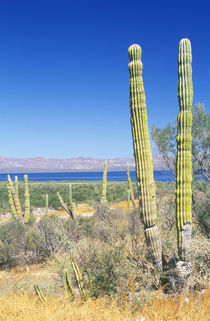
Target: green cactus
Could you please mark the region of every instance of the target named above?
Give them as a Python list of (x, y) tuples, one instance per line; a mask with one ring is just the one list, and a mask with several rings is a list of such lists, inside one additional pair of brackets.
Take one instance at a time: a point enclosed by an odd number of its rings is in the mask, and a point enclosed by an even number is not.
[(180, 109), (177, 121), (177, 150), (176, 173), (176, 216), (179, 259), (183, 261), (189, 261), (191, 256), (191, 231), (192, 213), (191, 209), (192, 199), (192, 191), (191, 187), (192, 177), (191, 144), (192, 140), (191, 132), (192, 122), (192, 107), (193, 95), (192, 72), (191, 61), (192, 63), (191, 44), (188, 39), (182, 39), (179, 44), (178, 61), (178, 96)]
[(9, 185), (9, 181), (7, 185), (8, 191), (8, 195), (10, 208), (12, 216), (16, 219), (18, 219), (18, 217), (14, 203), (12, 195), (12, 187), (10, 183)]
[(74, 201), (73, 203), (72, 192), (72, 186), (73, 185), (69, 184), (69, 202), (70, 206), (69, 206), (71, 210), (74, 214), (75, 216), (76, 210), (76, 205)]
[(46, 298), (43, 292), (36, 283), (35, 285), (34, 283), (34, 288), (36, 293), (40, 300), (41, 301), (44, 303), (46, 303)]
[(147, 115), (146, 108), (146, 100), (143, 83), (142, 75), (143, 65), (141, 61), (141, 47), (138, 45), (132, 45), (128, 50), (130, 61), (129, 66), (128, 64), (130, 75), (130, 102), (131, 124), (136, 170), (137, 184), (139, 195), (139, 207), (141, 220), (144, 226), (144, 230), (147, 243), (152, 248), (153, 260), (154, 264), (158, 269), (162, 270), (162, 246), (158, 229), (156, 225), (157, 218), (156, 211), (156, 198), (155, 185), (153, 175), (153, 170), (152, 157), (149, 136)]
[(85, 301), (87, 300), (87, 296), (84, 286), (82, 274), (79, 269), (79, 268), (75, 262), (73, 256), (71, 252), (71, 264), (74, 271), (77, 282), (77, 283), (79, 290), (81, 298), (82, 299)]
[(48, 216), (49, 215), (48, 208), (48, 194), (46, 194), (45, 199), (45, 204), (46, 202), (45, 209), (45, 215)]
[(73, 285), (70, 279), (69, 279), (67, 270), (65, 268), (63, 275), (64, 288), (68, 299), (73, 300), (74, 300), (74, 290)]
[[(10, 189), (12, 196), (13, 202), (14, 208), (15, 206), (16, 213), (18, 218), (22, 218), (22, 212), (20, 203), (19, 198), (16, 192), (12, 181), (10, 177), (10, 175), (8, 175), (8, 190)], [(11, 200), (10, 203), (11, 205)]]
[(107, 203), (106, 195), (107, 179), (107, 159), (104, 163), (103, 179), (102, 190), (101, 200), (100, 202), (102, 205)]
[(135, 209), (136, 207), (136, 205), (134, 196), (132, 182), (130, 178), (130, 174), (129, 165), (127, 162), (127, 173), (128, 183), (128, 187), (130, 191), (130, 198), (134, 207)]
[(25, 191), (25, 206), (24, 221), (27, 224), (29, 222), (30, 216), (30, 198), (29, 191), (28, 180), (28, 176), (26, 175), (24, 175)]

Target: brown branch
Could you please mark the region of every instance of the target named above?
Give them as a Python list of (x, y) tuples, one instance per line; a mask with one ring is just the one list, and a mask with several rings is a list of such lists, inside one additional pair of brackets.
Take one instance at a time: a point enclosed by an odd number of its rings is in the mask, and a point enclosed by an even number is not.
[(72, 219), (75, 219), (76, 218), (74, 213), (72, 211), (63, 200), (59, 193), (57, 191), (57, 195), (61, 204), (63, 208), (68, 214)]

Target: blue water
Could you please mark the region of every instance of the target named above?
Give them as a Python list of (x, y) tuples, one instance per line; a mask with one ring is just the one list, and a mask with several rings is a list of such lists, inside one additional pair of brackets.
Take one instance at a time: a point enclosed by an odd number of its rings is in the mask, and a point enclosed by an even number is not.
[[(7, 181), (7, 175), (10, 174), (12, 181), (17, 174), (19, 181), (24, 180), (24, 174), (27, 174), (29, 181), (45, 182), (50, 181), (102, 181), (103, 172), (55, 172), (53, 173), (0, 173), (0, 181)], [(174, 181), (174, 177), (170, 171), (154, 171), (154, 178), (156, 181), (169, 182)], [(126, 171), (112, 171), (107, 173), (107, 177), (108, 181), (127, 181), (127, 175)], [(130, 171), (130, 176), (132, 181), (136, 181), (136, 176), (135, 171)]]

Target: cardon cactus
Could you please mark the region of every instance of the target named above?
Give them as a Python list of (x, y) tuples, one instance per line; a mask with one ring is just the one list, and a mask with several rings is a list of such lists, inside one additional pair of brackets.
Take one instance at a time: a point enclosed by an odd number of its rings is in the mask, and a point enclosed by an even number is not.
[(134, 44), (128, 50), (130, 61), (129, 66), (128, 64), (130, 75), (130, 102), (131, 124), (134, 153), (136, 168), (137, 185), (139, 194), (139, 208), (141, 220), (144, 226), (144, 230), (147, 243), (151, 248), (152, 252), (154, 265), (160, 270), (162, 267), (162, 247), (158, 228), (156, 224), (157, 217), (156, 212), (156, 198), (155, 185), (153, 175), (153, 169), (151, 149), (149, 137), (148, 124), (146, 108), (146, 100), (143, 83), (142, 75), (143, 65), (141, 61), (141, 46)]
[(193, 95), (192, 72), (191, 61), (192, 63), (191, 44), (188, 39), (182, 39), (179, 44), (178, 61), (178, 96), (180, 109), (177, 121), (177, 150), (176, 173), (176, 214), (178, 245), (178, 251), (179, 259), (183, 261), (189, 261), (191, 254), (191, 230), (192, 214), (191, 210), (192, 198), (192, 192), (191, 188), (192, 176), (191, 147), (192, 138), (191, 134), (192, 120), (192, 107)]
[(24, 175), (25, 191), (25, 206), (24, 221), (27, 224), (29, 222), (30, 216), (30, 197), (29, 193), (28, 180), (28, 176), (26, 175)]
[(130, 191), (130, 198), (134, 207), (135, 209), (136, 207), (136, 205), (134, 197), (132, 182), (130, 178), (130, 174), (129, 165), (127, 162), (127, 175), (128, 183), (128, 187)]
[(101, 204), (105, 204), (107, 203), (106, 194), (107, 178), (107, 160), (106, 162), (105, 160), (104, 165), (103, 180), (102, 189)]
[[(19, 198), (17, 194), (12, 181), (10, 177), (10, 175), (8, 175), (8, 192), (10, 189), (11, 195), (12, 193), (13, 204), (15, 208), (17, 216), (17, 217), (21, 218), (22, 216), (22, 212), (20, 203)], [(11, 210), (13, 211), (12, 207)], [(10, 203), (11, 205), (11, 200)]]
[(12, 186), (10, 182), (9, 184), (9, 177), (8, 179), (8, 185), (7, 183), (8, 193), (9, 203), (12, 216), (16, 219), (18, 219), (17, 211), (16, 210), (13, 199), (12, 192)]

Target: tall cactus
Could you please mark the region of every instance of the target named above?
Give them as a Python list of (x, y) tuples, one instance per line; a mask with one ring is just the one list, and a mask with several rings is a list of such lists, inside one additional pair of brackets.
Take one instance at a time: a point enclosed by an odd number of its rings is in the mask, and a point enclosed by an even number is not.
[(130, 191), (130, 198), (134, 207), (135, 209), (136, 207), (136, 205), (134, 197), (132, 182), (130, 178), (130, 174), (129, 165), (127, 162), (127, 175), (128, 183), (128, 187)]
[(191, 142), (192, 142), (191, 130), (192, 124), (192, 107), (193, 95), (192, 72), (191, 61), (192, 63), (191, 44), (188, 39), (182, 39), (179, 44), (178, 61), (178, 96), (180, 109), (177, 121), (177, 150), (176, 173), (176, 217), (177, 227), (178, 251), (179, 259), (183, 261), (189, 261), (191, 254), (191, 230), (192, 214), (191, 210), (192, 196), (191, 184), (192, 180)]
[(12, 181), (10, 177), (10, 175), (8, 175), (8, 185), (9, 185), (8, 189), (10, 189), (12, 196), (14, 206), (16, 211), (17, 217), (21, 218), (22, 216), (22, 212), (20, 203), (19, 198), (16, 192)]
[(107, 203), (106, 194), (107, 178), (107, 159), (104, 163), (103, 179), (102, 190), (101, 200), (101, 204), (105, 204)]
[(29, 222), (30, 216), (30, 198), (29, 191), (28, 180), (28, 176), (26, 175), (24, 175), (25, 191), (25, 206), (24, 221), (27, 224)]
[(147, 115), (146, 108), (146, 100), (143, 83), (142, 75), (143, 65), (141, 61), (141, 46), (134, 44), (128, 50), (130, 61), (129, 66), (128, 64), (130, 75), (130, 102), (131, 124), (134, 152), (136, 167), (137, 184), (139, 195), (139, 207), (141, 220), (144, 226), (144, 230), (147, 243), (151, 247), (154, 265), (159, 269), (162, 269), (162, 246), (159, 231), (156, 222), (157, 218), (156, 213), (156, 198), (155, 185), (153, 175), (153, 170), (152, 157), (149, 136)]

